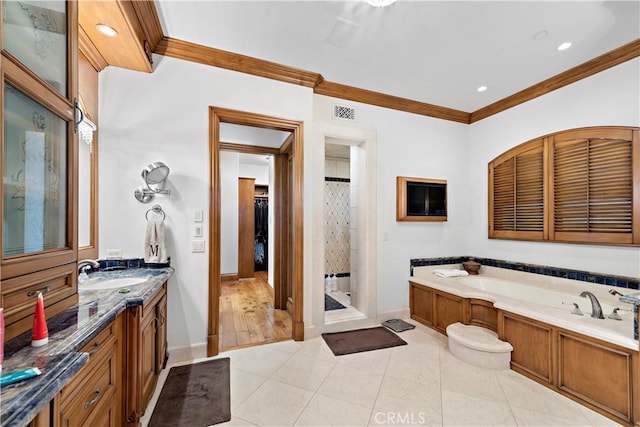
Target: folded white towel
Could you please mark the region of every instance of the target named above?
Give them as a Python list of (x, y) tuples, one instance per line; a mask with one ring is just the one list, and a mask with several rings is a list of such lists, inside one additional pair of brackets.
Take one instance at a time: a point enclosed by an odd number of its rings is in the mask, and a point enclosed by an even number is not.
[(148, 220), (146, 230), (145, 237), (144, 260), (148, 263), (167, 263), (168, 259), (166, 246), (164, 222), (161, 220)]
[(449, 278), (450, 277), (456, 277), (467, 276), (468, 274), (465, 270), (455, 269), (436, 269), (432, 271), (434, 275), (441, 277)]

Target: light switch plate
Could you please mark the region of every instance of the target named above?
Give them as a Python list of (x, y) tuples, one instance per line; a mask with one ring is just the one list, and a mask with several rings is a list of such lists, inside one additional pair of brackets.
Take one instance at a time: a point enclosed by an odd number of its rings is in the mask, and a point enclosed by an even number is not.
[(201, 224), (195, 224), (194, 227), (194, 237), (203, 237), (203, 225)]
[(203, 240), (192, 240), (192, 253), (200, 253), (205, 251), (205, 241)]
[(194, 214), (194, 222), (203, 222), (203, 211), (201, 210), (196, 210)]

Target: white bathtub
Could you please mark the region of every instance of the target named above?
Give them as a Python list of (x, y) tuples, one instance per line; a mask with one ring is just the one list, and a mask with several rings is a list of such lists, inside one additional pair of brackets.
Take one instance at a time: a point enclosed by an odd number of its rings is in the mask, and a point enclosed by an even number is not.
[[(469, 287), (491, 293), (548, 307), (562, 309), (571, 311), (573, 308), (573, 302), (577, 304), (584, 315), (591, 315), (592, 311), (592, 307), (590, 299), (576, 295), (548, 290), (543, 288), (492, 278), (480, 277), (465, 277), (456, 279), (458, 282)], [(612, 313), (615, 307), (604, 302), (600, 301), (603, 313), (605, 317)], [(626, 304), (620, 304), (616, 306), (627, 310), (631, 307), (620, 307)], [(624, 315), (624, 310), (618, 313)]]
[[(476, 298), (492, 302), (496, 308), (501, 309), (564, 328), (638, 351), (639, 346), (638, 341), (633, 339), (633, 305), (619, 302), (618, 298), (606, 293), (610, 289), (620, 289), (607, 286), (560, 278), (483, 266), (480, 275), (451, 278), (444, 278), (433, 275), (433, 270), (439, 268), (461, 268), (461, 265), (417, 267), (409, 280), (465, 298)], [(598, 319), (590, 317), (592, 310), (590, 299), (579, 295), (584, 291), (590, 291), (598, 298), (605, 319)], [(620, 307), (619, 314), (623, 320), (615, 320), (607, 318), (615, 307)], [(574, 307), (572, 303), (577, 303), (584, 316), (579, 316), (571, 313)]]

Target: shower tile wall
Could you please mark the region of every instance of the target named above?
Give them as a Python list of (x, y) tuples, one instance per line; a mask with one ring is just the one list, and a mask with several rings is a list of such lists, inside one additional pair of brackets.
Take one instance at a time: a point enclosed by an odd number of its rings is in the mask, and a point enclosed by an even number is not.
[(351, 249), (350, 240), (350, 198), (349, 161), (333, 160), (327, 159), (326, 164), (325, 191), (325, 208), (324, 212), (325, 218), (325, 274), (335, 273), (345, 275), (350, 274), (350, 253)]

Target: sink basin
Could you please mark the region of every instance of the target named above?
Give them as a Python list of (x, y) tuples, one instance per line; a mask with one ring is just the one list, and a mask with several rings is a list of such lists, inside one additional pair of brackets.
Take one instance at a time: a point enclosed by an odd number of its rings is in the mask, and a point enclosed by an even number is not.
[(99, 280), (92, 281), (92, 280), (80, 284), (83, 288), (92, 290), (117, 289), (137, 285), (147, 281), (150, 278), (145, 276), (146, 277), (124, 277)]

